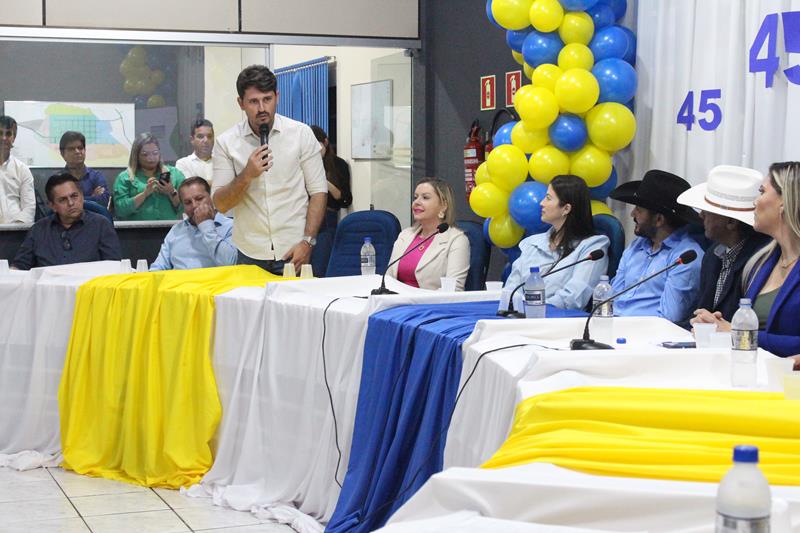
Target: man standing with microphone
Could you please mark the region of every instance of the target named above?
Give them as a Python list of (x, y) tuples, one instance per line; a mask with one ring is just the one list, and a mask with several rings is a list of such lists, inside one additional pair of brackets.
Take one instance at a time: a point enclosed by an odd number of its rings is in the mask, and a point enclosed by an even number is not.
[(212, 192), (214, 202), (218, 209), (234, 217), (233, 240), (239, 251), (238, 264), (256, 264), (274, 274), (281, 275), (285, 261), (293, 263), (296, 270), (310, 261), (312, 251), (325, 209), (327, 197), (327, 182), (318, 143), (310, 127), (276, 113), (279, 95), (275, 75), (264, 65), (252, 65), (242, 70), (237, 79), (238, 103), (247, 118), (217, 137), (213, 155), (214, 176)]

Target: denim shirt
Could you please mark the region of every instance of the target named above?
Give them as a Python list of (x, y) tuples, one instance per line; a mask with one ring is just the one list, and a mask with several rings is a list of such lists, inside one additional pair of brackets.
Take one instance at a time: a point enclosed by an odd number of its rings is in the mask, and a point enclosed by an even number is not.
[[(546, 274), (557, 260), (556, 268), (568, 265), (589, 255), (591, 251), (599, 249), (606, 253), (602, 259), (595, 261), (587, 261), (548, 276), (544, 278), (546, 303), (562, 309), (583, 309), (590, 300), (601, 275), (606, 274), (608, 265), (607, 252), (610, 241), (605, 235), (597, 235), (588, 237), (579, 242), (573, 251), (558, 262), (559, 252), (550, 249), (551, 228), (547, 232), (530, 236), (520, 242), (521, 256), (512, 264), (512, 270), (506, 281), (505, 287), (512, 289), (526, 280), (532, 267), (539, 266), (542, 274)], [(521, 289), (515, 296), (514, 305), (516, 309), (522, 309)]]
[(684, 227), (675, 231), (663, 241), (657, 250), (652, 251), (652, 241), (645, 237), (637, 237), (623, 253), (616, 275), (611, 282), (614, 294), (677, 261), (680, 255), (686, 251), (693, 250), (697, 252), (697, 258), (690, 264), (677, 266), (617, 298), (614, 302), (615, 314), (621, 316), (658, 316), (674, 322), (679, 322), (687, 318), (694, 309), (699, 294), (701, 265), (704, 252), (702, 248), (688, 233), (688, 228)]

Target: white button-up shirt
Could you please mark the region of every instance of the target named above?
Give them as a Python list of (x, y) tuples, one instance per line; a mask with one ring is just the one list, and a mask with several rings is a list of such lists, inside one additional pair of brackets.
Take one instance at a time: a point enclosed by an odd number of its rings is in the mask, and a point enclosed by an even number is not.
[(9, 159), (4, 163), (0, 164), (0, 223), (33, 223), (35, 214), (35, 204), (34, 181), (29, 167), (10, 154)]
[(193, 152), (193, 153), (176, 161), (175, 167), (187, 178), (197, 176), (204, 178), (210, 185), (212, 183), (213, 175), (213, 162), (211, 157), (205, 161), (201, 159)]
[[(234, 217), (233, 241), (239, 250), (249, 257), (262, 260), (278, 260), (303, 238), (310, 195), (327, 192), (327, 183), (318, 142), (309, 127), (292, 119), (276, 114), (269, 136), (269, 145), (272, 151), (273, 166), (251, 182), (241, 202), (228, 212)], [(254, 133), (245, 119), (216, 138), (213, 154), (213, 170), (214, 176), (212, 192), (232, 182), (234, 178), (244, 170), (251, 155), (260, 145), (260, 137)]]

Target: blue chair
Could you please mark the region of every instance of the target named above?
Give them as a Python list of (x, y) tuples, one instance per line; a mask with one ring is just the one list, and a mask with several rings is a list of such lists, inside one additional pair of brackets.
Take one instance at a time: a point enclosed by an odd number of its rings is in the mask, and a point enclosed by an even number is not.
[(95, 202), (87, 199), (84, 203), (84, 210), (99, 214), (103, 216), (113, 224), (113, 218), (109, 210), (103, 206)]
[(470, 266), (465, 284), (465, 290), (469, 291), (484, 290), (486, 279), (488, 272), (491, 250), (483, 235), (483, 228), (482, 224), (472, 221), (460, 220), (456, 222), (456, 226), (466, 234), (470, 244)]
[(401, 230), (400, 222), (393, 214), (387, 211), (375, 210), (353, 212), (340, 221), (336, 230), (331, 254), (326, 273), (326, 277), (348, 276), (360, 275), (360, 251), (365, 237), (371, 237), (372, 243), (376, 250), (376, 273), (383, 274), (389, 262), (393, 245)]
[(625, 248), (625, 239), (624, 230), (621, 223), (616, 217), (605, 214), (593, 215), (593, 223), (596, 231), (608, 237), (610, 241), (608, 252), (608, 268), (607, 273), (609, 278), (613, 278), (616, 273), (622, 254)]

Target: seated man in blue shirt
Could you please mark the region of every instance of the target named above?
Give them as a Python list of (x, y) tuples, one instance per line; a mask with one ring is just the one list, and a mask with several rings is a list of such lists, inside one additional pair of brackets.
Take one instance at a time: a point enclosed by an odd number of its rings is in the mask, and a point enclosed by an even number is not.
[(84, 199), (76, 178), (68, 173), (64, 172), (50, 177), (45, 185), (45, 191), (52, 214), (37, 221), (29, 231), (11, 264), (12, 268), (25, 270), (35, 267), (47, 266), (104, 260), (121, 260), (121, 254), (119, 241), (111, 222), (101, 215), (84, 210)]
[(86, 153), (86, 139), (82, 133), (75, 131), (67, 131), (62, 136), (59, 144), (61, 156), (66, 162), (65, 170), (76, 178), (85, 200), (93, 201), (106, 208), (109, 206), (110, 194), (105, 177), (102, 173), (85, 165)]
[(642, 180), (624, 183), (609, 194), (612, 199), (635, 205), (632, 215), (635, 224), (634, 233), (638, 236), (623, 253), (616, 275), (612, 281), (613, 292), (615, 293), (676, 262), (681, 254), (693, 249), (699, 257), (689, 264), (675, 267), (617, 298), (614, 303), (615, 314), (622, 316), (659, 316), (676, 323), (687, 319), (694, 309), (699, 292), (701, 263), (703, 249), (688, 233), (687, 223), (700, 221), (698, 214), (691, 208), (677, 203), (677, 196), (690, 188), (690, 184), (678, 176), (659, 170), (649, 170)]
[(174, 225), (166, 236), (156, 260), (151, 266), (149, 270), (187, 269), (235, 265), (238, 251), (232, 242), (232, 234), (233, 224), (232, 220), (217, 212), (212, 203), (209, 184), (205, 179), (195, 176), (184, 180), (177, 190), (184, 209), (184, 220)]

